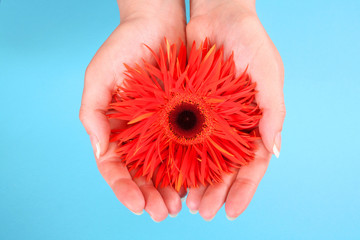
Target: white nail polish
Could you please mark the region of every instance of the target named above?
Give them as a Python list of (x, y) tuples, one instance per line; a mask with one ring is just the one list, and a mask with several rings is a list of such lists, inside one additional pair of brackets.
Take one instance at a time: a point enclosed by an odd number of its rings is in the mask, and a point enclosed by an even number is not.
[(130, 211), (136, 215), (142, 215), (143, 214), (143, 210), (140, 212), (134, 212), (130, 210)]
[(279, 158), (280, 153), (278, 149), (274, 143), (273, 150), (273, 152), (277, 159), (278, 158)]
[(98, 141), (96, 144), (96, 157), (99, 161), (100, 155), (100, 144)]
[(226, 218), (230, 221), (232, 221), (236, 219), (236, 216), (235, 218), (231, 217), (229, 217), (226, 213)]
[(169, 214), (170, 217), (173, 218), (177, 217), (178, 214)]
[(197, 214), (198, 212), (198, 210), (193, 210), (189, 209), (190, 213), (193, 214)]

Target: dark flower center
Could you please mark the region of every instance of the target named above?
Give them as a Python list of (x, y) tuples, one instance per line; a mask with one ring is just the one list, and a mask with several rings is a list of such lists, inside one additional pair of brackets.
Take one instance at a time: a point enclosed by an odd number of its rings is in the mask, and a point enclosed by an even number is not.
[(214, 120), (211, 114), (209, 105), (204, 99), (203, 97), (188, 93), (177, 93), (172, 95), (168, 102), (164, 107), (161, 113), (159, 121), (160, 126), (164, 129), (164, 133), (168, 139), (182, 145), (189, 145), (201, 143), (211, 135), (214, 127)]
[(184, 130), (188, 130), (192, 129), (196, 125), (197, 121), (196, 115), (191, 111), (185, 110), (178, 114), (176, 121), (177, 125)]
[(187, 139), (193, 138), (197, 135), (202, 131), (205, 119), (202, 113), (196, 104), (194, 104), (183, 102), (175, 107), (169, 114), (169, 121), (172, 132), (179, 137), (183, 137)]

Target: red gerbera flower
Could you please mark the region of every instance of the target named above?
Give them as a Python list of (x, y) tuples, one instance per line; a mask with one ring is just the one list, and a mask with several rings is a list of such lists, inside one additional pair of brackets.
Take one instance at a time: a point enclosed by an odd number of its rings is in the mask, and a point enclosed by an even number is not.
[(237, 77), (233, 58), (233, 54), (225, 60), (223, 54), (223, 47), (217, 50), (215, 45), (210, 47), (207, 38), (197, 50), (195, 42), (187, 59), (185, 46), (181, 44), (179, 51), (165, 39), (165, 46), (160, 46), (158, 55), (149, 48), (155, 60), (156, 65), (144, 60), (143, 67), (137, 65), (133, 67), (126, 65), (126, 79), (114, 95), (114, 100), (110, 107), (111, 113), (108, 117), (128, 121), (128, 127), (124, 129), (113, 129), (111, 141), (118, 141), (117, 154), (130, 170), (136, 170), (135, 177), (144, 175), (148, 179), (154, 179), (155, 186), (163, 186), (172, 185), (178, 192), (181, 187), (196, 187), (200, 183), (204, 185), (222, 181), (221, 174), (226, 173), (231, 173), (233, 168), (239, 168), (246, 164), (254, 158), (255, 140), (259, 138), (256, 132), (261, 116), (261, 111), (255, 100), (255, 87), (246, 71)]

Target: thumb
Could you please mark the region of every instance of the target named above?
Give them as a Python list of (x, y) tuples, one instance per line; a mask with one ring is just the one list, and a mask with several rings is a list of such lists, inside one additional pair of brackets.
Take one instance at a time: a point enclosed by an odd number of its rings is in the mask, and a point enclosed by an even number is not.
[(278, 97), (269, 102), (260, 105), (263, 109), (263, 116), (259, 124), (259, 130), (264, 144), (268, 151), (273, 153), (277, 158), (279, 158), (281, 147), (281, 133), (284, 120), (286, 113), (284, 101), (283, 97)]
[(85, 81), (81, 105), (79, 115), (80, 120), (85, 128), (90, 137), (90, 139), (97, 161), (107, 151), (109, 143), (110, 131), (110, 125), (106, 114), (112, 95), (113, 90), (112, 86), (113, 81), (110, 73), (99, 71), (99, 69), (94, 69), (90, 64), (85, 73)]
[[(259, 129), (261, 136), (263, 142), (267, 150), (272, 153), (278, 158), (280, 154), (281, 144), (281, 134), (282, 128), (286, 113), (285, 103), (284, 102), (283, 85), (284, 73), (283, 66), (281, 60), (275, 66), (271, 66), (273, 71), (266, 71), (267, 73), (266, 77), (263, 76), (259, 77), (256, 70), (253, 76), (254, 78), (257, 83), (257, 87), (259, 91), (256, 96), (256, 100), (263, 111), (263, 116), (259, 124)], [(263, 81), (256, 81), (260, 79)]]

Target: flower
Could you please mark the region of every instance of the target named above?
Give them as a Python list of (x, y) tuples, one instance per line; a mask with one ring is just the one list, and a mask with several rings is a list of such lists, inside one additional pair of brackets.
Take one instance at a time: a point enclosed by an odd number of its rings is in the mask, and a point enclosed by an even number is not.
[(118, 141), (117, 153), (120, 158), (130, 170), (135, 170), (135, 177), (143, 176), (154, 181), (155, 186), (172, 186), (178, 191), (183, 187), (197, 187), (199, 183), (205, 185), (222, 182), (222, 174), (230, 173), (254, 159), (255, 141), (260, 138), (257, 130), (262, 113), (255, 100), (256, 84), (252, 82), (246, 70), (237, 77), (232, 53), (225, 61), (223, 54), (223, 47), (217, 49), (215, 44), (211, 46), (207, 38), (197, 49), (194, 41), (187, 61), (186, 47), (182, 43), (178, 52), (176, 44), (171, 45), (165, 38), (164, 46), (160, 46), (158, 54), (149, 47), (154, 59), (154, 63), (143, 60), (143, 67), (137, 64), (133, 67), (126, 65), (125, 80), (118, 88), (110, 105), (108, 117), (128, 121), (126, 129), (112, 129), (111, 141)]

